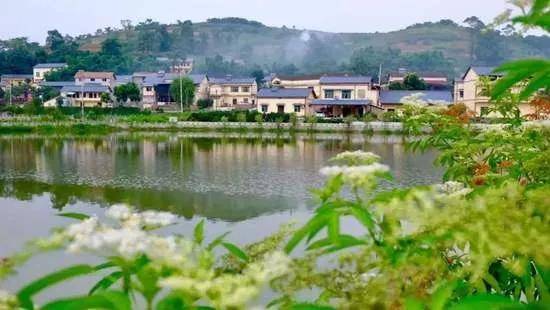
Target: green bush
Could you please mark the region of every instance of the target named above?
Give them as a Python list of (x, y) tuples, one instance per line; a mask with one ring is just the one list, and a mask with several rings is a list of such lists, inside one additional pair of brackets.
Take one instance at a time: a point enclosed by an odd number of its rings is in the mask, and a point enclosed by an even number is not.
[(403, 119), (402, 118), (397, 112), (393, 111), (389, 111), (382, 114), (382, 120), (385, 122), (399, 122)]

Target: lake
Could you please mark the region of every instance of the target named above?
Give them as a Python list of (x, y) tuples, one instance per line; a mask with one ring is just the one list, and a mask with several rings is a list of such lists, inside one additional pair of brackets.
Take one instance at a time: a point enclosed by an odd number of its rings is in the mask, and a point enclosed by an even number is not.
[[(179, 224), (168, 228), (172, 232), (190, 234), (195, 224), (202, 219), (207, 219), (206, 230), (207, 239), (231, 230), (228, 240), (240, 245), (256, 241), (276, 231), (280, 225), (292, 221), (303, 222), (310, 216), (315, 205), (308, 190), (322, 186), (324, 180), (318, 172), (330, 158), (342, 151), (359, 149), (376, 153), (382, 157), (382, 162), (390, 166), (395, 179), (390, 183), (383, 183), (384, 189), (441, 182), (442, 170), (433, 166), (436, 152), (418, 153), (407, 152), (402, 136), (373, 136), (334, 134), (301, 135), (193, 133), (120, 133), (102, 137), (0, 136), (0, 257), (5, 257), (20, 249), (25, 242), (34, 238), (46, 235), (53, 228), (73, 221), (55, 215), (60, 212), (79, 212), (102, 215), (104, 208), (116, 203), (125, 203), (142, 210), (150, 209), (169, 211), (180, 216)], [(20, 287), (23, 283), (40, 275), (82, 260), (62, 253), (50, 253), (33, 258), (18, 274), (0, 285), (12, 291)], [(88, 285), (84, 280), (74, 280), (72, 284), (54, 288), (48, 292), (49, 296), (70, 292), (82, 293), (82, 287)], [(93, 256), (84, 259), (94, 261)]]

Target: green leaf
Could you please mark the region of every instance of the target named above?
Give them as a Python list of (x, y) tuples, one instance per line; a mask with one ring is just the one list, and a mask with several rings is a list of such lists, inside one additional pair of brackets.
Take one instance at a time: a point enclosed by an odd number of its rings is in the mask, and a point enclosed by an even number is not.
[(425, 308), (424, 304), (420, 301), (416, 299), (412, 298), (407, 298), (405, 301), (405, 305), (404, 309), (409, 310), (425, 310)]
[(222, 243), (224, 239), (230, 232), (226, 232), (216, 238), (207, 246), (207, 250), (212, 250)]
[(204, 230), (205, 220), (203, 219), (195, 226), (194, 233), (194, 239), (196, 243), (200, 245), (203, 242), (204, 238)]
[(156, 310), (177, 310), (184, 309), (188, 306), (184, 298), (179, 294), (171, 293), (173, 294), (169, 294), (163, 298), (158, 302), (156, 306)]
[(89, 292), (89, 296), (95, 293), (96, 291), (101, 290), (105, 290), (109, 288), (121, 278), (122, 278), (123, 274), (121, 271), (116, 271), (112, 273), (103, 278), (96, 283)]
[(297, 303), (299, 304), (295, 304), (290, 307), (291, 310), (333, 310), (336, 309), (330, 306), (321, 305), (310, 303)]
[(66, 310), (97, 309), (122, 310), (132, 310), (131, 302), (128, 296), (121, 292), (115, 291), (110, 291), (108, 292), (103, 292), (99, 294), (88, 296), (84, 296), (62, 299), (51, 302), (41, 307), (41, 310)]
[(90, 216), (85, 214), (79, 213), (60, 213), (56, 215), (62, 217), (63, 217), (80, 220), (82, 221), (87, 219), (91, 217)]
[(323, 214), (314, 216), (306, 225), (305, 224), (302, 228), (295, 232), (291, 239), (288, 242), (284, 249), (287, 254), (291, 252), (306, 236), (313, 232), (317, 233), (321, 229), (327, 224), (327, 216)]
[(351, 212), (352, 214), (364, 227), (370, 231), (374, 229), (375, 223), (370, 212), (363, 208), (358, 206), (352, 206), (351, 208)]
[(480, 294), (478, 295), (468, 296), (449, 308), (451, 310), (475, 310), (496, 309), (500, 309), (504, 308), (508, 310), (519, 309), (526, 309), (526, 306), (518, 302), (513, 301), (507, 297), (500, 295)]
[(32, 301), (32, 297), (36, 294), (45, 289), (56, 284), (75, 277), (88, 274), (96, 271), (94, 267), (87, 265), (76, 265), (55, 272), (47, 275), (36, 280), (27, 285), (20, 290), (17, 295), (22, 307), (30, 309), (34, 308)]
[(458, 283), (455, 281), (452, 282), (444, 283), (432, 294), (430, 305), (430, 310), (441, 310), (445, 309), (445, 306), (449, 301), (452, 296), (455, 289)]
[(246, 262), (249, 262), (249, 258), (247, 254), (241, 249), (237, 246), (231, 243), (227, 242), (223, 242), (222, 245), (223, 246), (233, 255), (242, 260)]

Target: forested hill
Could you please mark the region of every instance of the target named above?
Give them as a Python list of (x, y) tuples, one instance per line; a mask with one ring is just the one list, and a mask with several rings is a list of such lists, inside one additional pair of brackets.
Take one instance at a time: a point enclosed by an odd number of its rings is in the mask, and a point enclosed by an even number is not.
[(176, 59), (195, 58), (196, 67), (195, 71), (213, 74), (248, 74), (255, 70), (288, 74), (346, 71), (361, 74), (377, 75), (379, 64), (383, 65), (384, 71), (394, 70), (400, 67), (418, 71), (438, 71), (454, 76), (471, 64), (496, 65), (508, 59), (532, 56), (550, 57), (550, 37), (522, 36), (510, 27), (499, 30), (487, 30), (479, 19), (471, 16), (463, 26), (449, 20), (416, 24), (399, 31), (384, 33), (333, 33), (289, 28), (268, 27), (258, 22), (237, 18), (211, 19), (203, 23), (182, 22), (166, 25), (150, 20), (134, 25), (124, 20), (121, 27), (101, 29), (94, 34), (81, 35), (75, 38), (64, 36), (56, 31), (49, 31), (45, 47), (19, 39), (0, 42), (0, 73), (28, 73), (34, 63), (67, 61), (71, 65), (69, 72), (77, 69), (100, 70), (111, 70), (121, 74), (134, 71), (167, 69)]

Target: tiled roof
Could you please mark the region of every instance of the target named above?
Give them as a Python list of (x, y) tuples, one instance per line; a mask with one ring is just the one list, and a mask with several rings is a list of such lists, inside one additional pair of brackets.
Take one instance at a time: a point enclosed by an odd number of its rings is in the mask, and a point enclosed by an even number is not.
[(84, 71), (80, 70), (75, 74), (75, 78), (78, 79), (82, 79), (80, 78), (86, 79), (90, 78), (101, 79), (110, 79), (114, 81), (115, 77), (113, 72), (96, 72)]
[(40, 83), (40, 86), (51, 87), (59, 87), (70, 86), (75, 85), (75, 82), (73, 81), (44, 81)]
[(5, 74), (0, 76), (0, 80), (9, 79), (32, 79), (33, 77), (33, 75), (31, 74)]
[(405, 72), (391, 72), (390, 75), (392, 77), (404, 77), (409, 74), (415, 74), (421, 78), (448, 78), (445, 74), (437, 72), (422, 72), (409, 71)]
[(47, 69), (52, 68), (50, 69), (57, 68), (63, 68), (67, 66), (67, 64), (65, 63), (40, 63), (34, 66), (35, 69)]
[(392, 90), (387, 91), (380, 91), (380, 100), (381, 104), (402, 104), (401, 100), (406, 97), (416, 94), (421, 94), (421, 99), (427, 101), (428, 103), (433, 102), (445, 102), (449, 103), (453, 102), (452, 94), (451, 91), (410, 91)]
[(464, 79), (467, 73), (471, 70), (472, 70), (477, 74), (480, 76), (495, 76), (499, 77), (504, 75), (501, 73), (495, 73), (493, 72), (496, 67), (488, 66), (471, 66), (467, 70), (462, 77), (462, 79)]
[(243, 77), (236, 77), (228, 76), (226, 77), (214, 77), (209, 79), (211, 84), (230, 85), (251, 85), (256, 83), (256, 82), (255, 78)]
[(64, 86), (61, 90), (61, 93), (74, 92), (91, 92), (100, 93), (109, 92), (109, 88), (100, 84), (96, 84), (93, 83), (89, 84), (85, 84), (81, 86), (77, 85)]
[(276, 75), (272, 78), (276, 78), (280, 80), (296, 81), (305, 80), (318, 80), (324, 75), (320, 74), (314, 74), (313, 75), (309, 75), (289, 76), (285, 76), (281, 75), (281, 76)]
[[(180, 77), (180, 74), (176, 73), (155, 73), (142, 72), (138, 73), (135, 73), (134, 76), (139, 77), (144, 77), (143, 86), (153, 86), (163, 84), (170, 84), (176, 79)], [(206, 78), (206, 74), (191, 74), (189, 75), (183, 75), (183, 77), (187, 77), (191, 79), (195, 85), (199, 84)]]
[(320, 79), (320, 83), (323, 84), (368, 84), (372, 82), (372, 77), (368, 76), (322, 76)]
[(368, 105), (372, 104), (372, 101), (368, 99), (357, 100), (345, 99), (317, 99), (312, 101), (312, 105), (338, 105), (359, 106)]
[(132, 75), (117, 75), (116, 78), (116, 84), (119, 85), (126, 84), (132, 82)]
[(307, 98), (311, 94), (312, 90), (308, 88), (263, 88), (258, 91), (257, 97), (260, 98)]

